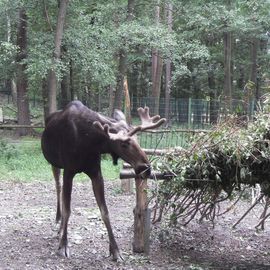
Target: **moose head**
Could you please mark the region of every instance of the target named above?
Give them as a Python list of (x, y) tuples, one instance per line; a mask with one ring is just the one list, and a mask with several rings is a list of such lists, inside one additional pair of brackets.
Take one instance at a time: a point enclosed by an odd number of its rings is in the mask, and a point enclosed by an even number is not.
[(112, 152), (112, 157), (116, 165), (118, 157), (119, 157), (131, 165), (134, 169), (136, 174), (141, 176), (143, 178), (147, 178), (151, 173), (150, 163), (149, 162), (146, 155), (139, 145), (137, 141), (136, 133), (147, 130), (154, 129), (162, 125), (166, 120), (165, 118), (160, 119), (159, 115), (153, 116), (155, 117), (150, 117), (149, 112), (149, 107), (143, 108), (138, 108), (138, 113), (141, 121), (141, 125), (135, 126), (131, 128), (127, 127), (126, 120), (124, 114), (120, 111), (116, 110), (114, 114), (114, 119), (117, 119), (117, 123), (110, 122), (110, 125), (107, 123), (103, 125), (98, 121), (96, 121), (92, 124), (106, 135), (110, 142), (109, 144)]

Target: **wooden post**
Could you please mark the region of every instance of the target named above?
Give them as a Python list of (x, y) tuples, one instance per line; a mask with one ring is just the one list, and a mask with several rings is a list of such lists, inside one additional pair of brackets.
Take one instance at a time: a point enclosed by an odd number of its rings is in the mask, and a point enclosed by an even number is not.
[(150, 211), (147, 207), (147, 182), (146, 178), (145, 180), (137, 176), (135, 179), (136, 187), (136, 206), (134, 210), (134, 235), (133, 248), (133, 252), (149, 254), (149, 249), (150, 245), (149, 241), (150, 235)]
[[(133, 193), (134, 190), (133, 185), (133, 180), (131, 175), (131, 177), (127, 176), (129, 177), (124, 178), (126, 177), (119, 178), (121, 179), (121, 191), (124, 193)], [(132, 168), (130, 164), (124, 162), (123, 165), (123, 169), (127, 169), (130, 170)], [(135, 173), (134, 174), (135, 176)], [(133, 177), (134, 179), (134, 176)]]
[(132, 193), (133, 193), (133, 180), (129, 178), (127, 179), (121, 179), (121, 190), (122, 192), (127, 194)]

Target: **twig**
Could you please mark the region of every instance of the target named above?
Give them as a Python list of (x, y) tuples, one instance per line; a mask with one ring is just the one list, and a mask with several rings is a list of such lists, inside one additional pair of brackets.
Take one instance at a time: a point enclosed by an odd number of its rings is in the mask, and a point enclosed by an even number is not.
[(255, 206), (256, 205), (257, 205), (259, 201), (263, 198), (264, 194), (260, 194), (262, 195), (257, 199), (256, 200), (246, 212), (242, 216), (232, 227), (233, 228), (234, 228), (240, 223), (243, 218), (244, 220), (244, 218)]
[(188, 221), (183, 224), (183, 226), (187, 226), (195, 216), (198, 212), (199, 211), (199, 207), (195, 207), (194, 209), (195, 209), (194, 213), (193, 213)]
[[(223, 212), (222, 213), (217, 215), (218, 216), (220, 216), (230, 211), (238, 202), (241, 198), (246, 188), (245, 186), (244, 188), (238, 197), (236, 201)], [(226, 197), (226, 198), (227, 199), (229, 196)]]
[(259, 224), (254, 227), (257, 228), (257, 230), (260, 225), (262, 226), (262, 225), (265, 221), (270, 215), (270, 213), (269, 213), (261, 220), (259, 221), (261, 222), (257, 223)]
[(264, 209), (260, 217), (260, 221), (259, 222), (255, 227), (257, 230), (259, 226), (261, 226), (261, 230), (264, 230), (265, 221), (269, 215), (270, 214), (266, 215), (268, 207), (269, 207), (270, 200), (269, 200), (270, 198), (267, 196), (265, 204)]
[(188, 209), (194, 201), (196, 201), (197, 198), (202, 194), (203, 190), (200, 190), (195, 196), (192, 194), (188, 197), (192, 199), (188, 202), (188, 199), (186, 202), (188, 203), (184, 206), (185, 205), (179, 205), (176, 209), (176, 210), (181, 209), (181, 213), (185, 212), (187, 208)]

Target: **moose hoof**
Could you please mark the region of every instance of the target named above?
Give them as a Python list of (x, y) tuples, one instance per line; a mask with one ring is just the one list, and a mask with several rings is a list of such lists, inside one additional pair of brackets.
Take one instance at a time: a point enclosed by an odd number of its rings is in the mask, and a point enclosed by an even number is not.
[(110, 257), (112, 254), (112, 260), (115, 261), (124, 261), (124, 260), (119, 251), (120, 250), (116, 250), (112, 252), (110, 252)]
[(57, 213), (56, 215), (55, 222), (56, 224), (60, 223), (61, 219), (61, 215)]
[(62, 247), (59, 247), (58, 252), (59, 255), (63, 257), (69, 258), (70, 256), (70, 251), (68, 247), (66, 246)]
[(52, 231), (57, 232), (57, 235), (59, 235), (60, 225), (55, 223), (51, 226)]

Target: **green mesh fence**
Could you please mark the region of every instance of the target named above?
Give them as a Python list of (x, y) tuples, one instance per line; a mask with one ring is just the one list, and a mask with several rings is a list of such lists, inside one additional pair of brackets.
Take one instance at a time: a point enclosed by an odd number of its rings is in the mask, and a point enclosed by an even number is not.
[[(168, 118), (170, 127), (176, 129), (180, 128), (187, 129), (207, 129), (217, 122), (221, 120), (227, 115), (232, 113), (236, 114), (240, 116), (245, 115), (253, 116), (255, 107), (254, 100), (247, 104), (242, 100), (233, 99), (229, 110), (224, 101), (220, 100), (193, 99), (191, 98), (172, 98), (169, 103)], [(133, 117), (137, 117), (137, 108), (147, 106), (150, 108), (150, 113), (154, 115), (155, 100), (151, 97), (133, 97), (131, 102), (132, 106), (131, 111)], [(165, 117), (165, 99), (161, 97), (159, 104), (159, 114), (163, 117)]]
[(180, 147), (187, 148), (190, 144), (191, 137), (196, 133), (199, 132), (205, 132), (207, 131), (197, 130), (186, 130), (182, 129), (180, 130), (168, 129), (166, 130), (148, 131), (140, 133), (138, 136), (138, 139), (141, 147), (149, 149), (163, 149), (176, 147)]

